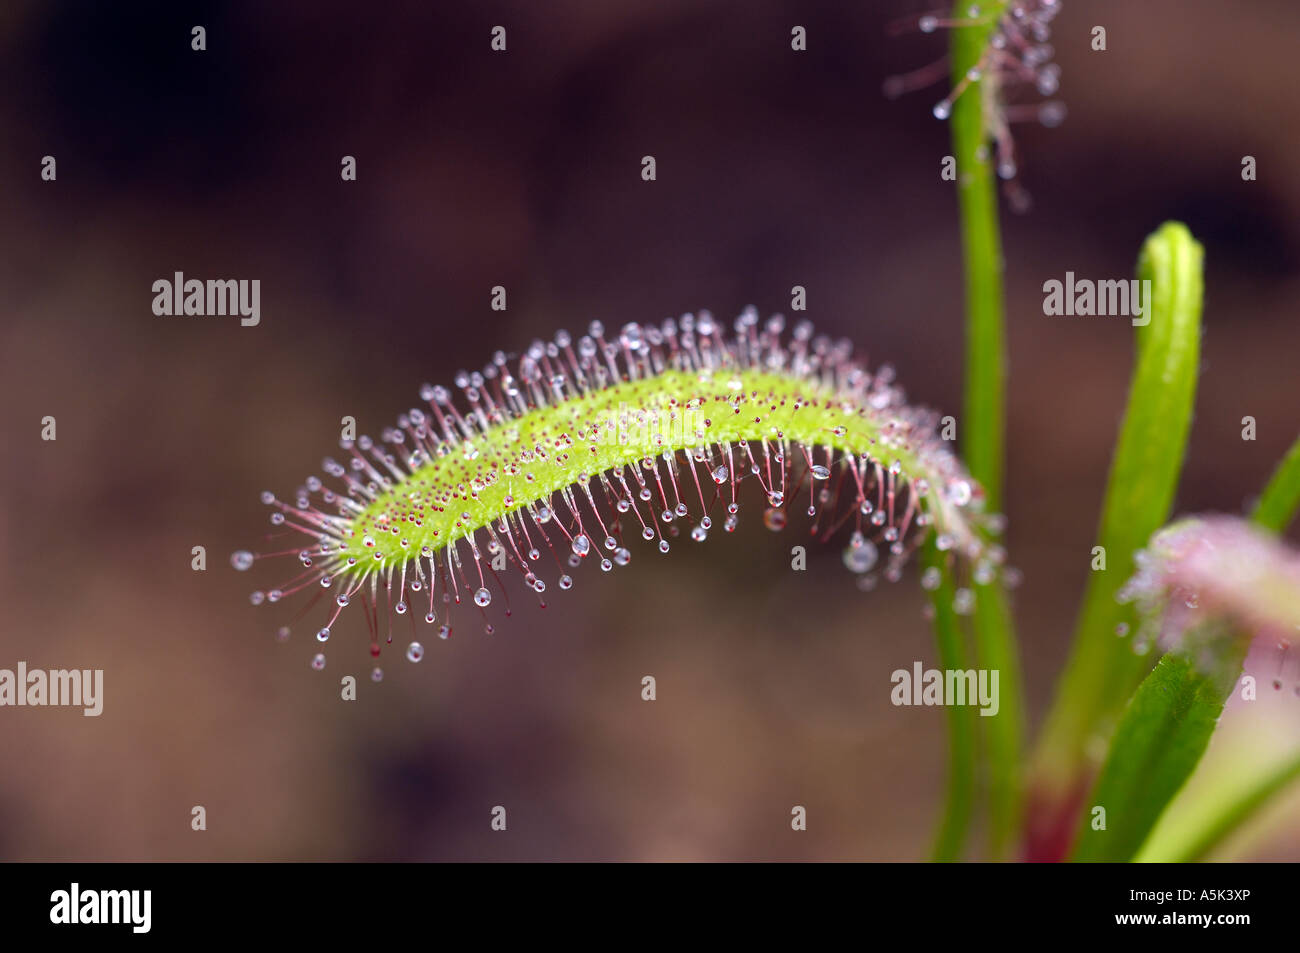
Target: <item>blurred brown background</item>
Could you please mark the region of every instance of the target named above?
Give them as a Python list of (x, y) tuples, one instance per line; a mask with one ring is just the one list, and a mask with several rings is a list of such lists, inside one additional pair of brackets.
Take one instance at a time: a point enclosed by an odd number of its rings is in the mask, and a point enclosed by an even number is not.
[[(247, 591), (275, 583), (275, 573), (234, 574), (226, 557), (266, 532), (259, 490), (288, 493), (335, 448), (343, 414), (374, 434), (417, 400), (417, 388), (564, 327), (652, 320), (694, 309), (788, 311), (790, 286), (804, 284), (818, 329), (852, 338), (874, 363), (893, 361), (914, 400), (960, 412), (960, 268), (954, 192), (937, 174), (949, 130), (929, 114), (944, 86), (888, 103), (880, 81), (938, 57), (943, 37), (886, 37), (886, 24), (919, 2), (572, 2), (415, 4), (383, 16), (356, 4), (102, 5), (8, 2), (0, 13), (0, 280), (5, 290), (0, 343), (5, 465), (0, 472), (0, 666), (105, 668), (106, 710), (0, 709), (0, 859), (913, 859), (925, 855), (944, 777), (943, 710), (890, 706), (889, 672), (935, 658), (915, 576), (871, 594), (857, 592), (836, 551), (813, 549), (808, 573), (789, 571), (790, 535), (772, 540), (751, 506), (740, 532), (658, 558), (637, 547), (630, 568), (607, 577), (588, 565), (545, 612), (517, 593), (515, 616), (489, 638), (469, 626), (414, 665), (386, 653), (384, 683), (372, 687), (360, 616), (339, 627), (325, 673), (311, 673), (308, 624), (279, 646), (272, 635), (292, 608), (249, 608)], [(1183, 218), (1207, 247), (1205, 364), (1179, 510), (1240, 510), (1296, 433), (1300, 198), (1296, 55), (1300, 8), (1283, 0), (1067, 0), (1053, 36), (1070, 116), (1059, 130), (1020, 129), (1021, 179), (1036, 205), (1005, 222), (1010, 334), (1009, 549), (1025, 580), (1016, 597), (1032, 716), (1041, 717), (1067, 649), (1131, 362), (1131, 328), (1121, 319), (1043, 317), (1041, 283), (1051, 276), (1127, 277), (1143, 236), (1168, 217)], [(235, 318), (155, 318), (150, 284), (174, 273), (262, 280), (262, 326), (244, 329)], [(1300, 857), (1294, 824), (1255, 856)], [(359, 701), (339, 701), (341, 675), (358, 675)], [(508, 807), (509, 833), (489, 831), (489, 809)], [(1089, 51), (1091, 25), (1108, 27), (1109, 51)], [(793, 804), (809, 808), (809, 831), (789, 830)], [(493, 25), (508, 27), (508, 53), (488, 49)], [(342, 155), (357, 156), (358, 182), (339, 181)], [(207, 546), (209, 571), (190, 571), (190, 547)], [(508, 288), (509, 311), (489, 310), (490, 287)], [(640, 701), (642, 675), (657, 676), (659, 701)], [(57, 416), (58, 442), (39, 440), (42, 416)], [(808, 28), (808, 52), (789, 50), (793, 25)], [(642, 155), (657, 157), (658, 182), (640, 181)], [(39, 180), (44, 154), (58, 158), (57, 183)], [(208, 831), (190, 831), (191, 806), (207, 807)], [(207, 27), (207, 52), (190, 51), (192, 25)], [(1240, 180), (1245, 154), (1258, 158), (1259, 181)], [(1245, 414), (1258, 419), (1258, 441), (1239, 439)], [(1300, 725), (1300, 699), (1273, 714)]]

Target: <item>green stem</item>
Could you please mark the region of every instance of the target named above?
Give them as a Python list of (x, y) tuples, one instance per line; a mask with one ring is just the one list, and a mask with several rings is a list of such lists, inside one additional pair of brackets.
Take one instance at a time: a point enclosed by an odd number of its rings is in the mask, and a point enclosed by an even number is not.
[[(976, 708), (951, 704), (947, 709), (949, 760), (946, 801), (943, 815), (931, 856), (935, 862), (951, 862), (961, 859), (973, 809), (976, 770), (975, 747), (975, 726)], [(955, 588), (949, 567), (931, 538), (924, 549), (923, 565), (939, 573), (939, 585), (930, 592), (940, 667), (944, 670), (967, 670), (967, 654), (957, 616), (953, 608)]]
[[(1002, 254), (995, 177), (989, 154), (990, 136), (984, 104), (992, 74), (985, 72), (985, 78), (973, 83), (953, 105), (952, 132), (958, 179), (966, 295), (966, 348), (963, 455), (974, 478), (982, 485), (990, 511), (999, 513), (1002, 508), (1005, 428), (1005, 380), (1006, 376)], [(1020, 766), (1023, 743), (1023, 704), (1017, 649), (1009, 604), (1000, 583), (980, 587), (973, 618), (976, 649), (981, 666), (1000, 671), (1001, 703), (999, 714), (986, 720), (990, 810), (990, 847), (994, 859), (1004, 856), (1018, 826), (1021, 793)], [(985, 3), (980, 24), (953, 30), (951, 48), (954, 86), (984, 57), (993, 29), (1008, 4)], [(953, 19), (968, 19), (970, 0), (961, 0), (954, 5)]]

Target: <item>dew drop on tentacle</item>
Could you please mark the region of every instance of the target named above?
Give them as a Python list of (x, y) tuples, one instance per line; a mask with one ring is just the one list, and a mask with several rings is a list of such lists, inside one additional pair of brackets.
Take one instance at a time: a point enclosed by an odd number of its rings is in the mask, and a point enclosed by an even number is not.
[(857, 574), (862, 574), (871, 570), (878, 561), (878, 550), (874, 543), (867, 539), (859, 532), (855, 532), (849, 544), (843, 552), (843, 562), (850, 571)]
[(408, 646), (406, 652), (406, 658), (411, 662), (419, 662), (424, 656), (424, 647), (417, 641), (413, 641)]

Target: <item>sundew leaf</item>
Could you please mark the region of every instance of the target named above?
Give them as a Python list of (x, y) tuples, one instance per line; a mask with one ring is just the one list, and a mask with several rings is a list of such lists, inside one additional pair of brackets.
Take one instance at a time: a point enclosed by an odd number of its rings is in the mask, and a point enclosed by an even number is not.
[[(415, 663), (425, 656), (419, 630), (447, 638), (464, 622), (495, 631), (486, 610), (510, 616), (509, 592), (501, 577), (514, 573), (546, 605), (549, 575), (561, 595), (576, 585), (570, 571), (587, 561), (607, 573), (632, 562), (632, 546), (666, 555), (676, 542), (703, 543), (714, 528), (731, 533), (741, 518), (741, 496), (755, 498), (764, 526), (779, 533), (793, 517), (806, 516), (811, 537), (849, 537), (843, 562), (869, 589), (877, 571), (893, 582), (914, 550), (932, 536), (936, 547), (991, 582), (1003, 557), (979, 489), (937, 429), (938, 414), (908, 403), (889, 366), (870, 370), (852, 358), (848, 341), (831, 341), (801, 320), (788, 335), (779, 315), (764, 321), (748, 308), (729, 331), (706, 311), (653, 325), (626, 324), (611, 337), (597, 320), (577, 339), (561, 330), (550, 343), (535, 341), (514, 364), (501, 352), (479, 373), (458, 373), (455, 388), (422, 386), (423, 407), (410, 408), (377, 441), (365, 436), (342, 439), (343, 462), (329, 458), (288, 497), (263, 493), (275, 531), (269, 552), (238, 551), (230, 561), (243, 572), (262, 559), (296, 560), (295, 574), (273, 589), (250, 594), (254, 606), (294, 599), (319, 612), (318, 642), (330, 641), (344, 608), (357, 603), (376, 659), (392, 640), (395, 621), (413, 633), (405, 658)], [(326, 656), (318, 651), (310, 665), (323, 670)]]

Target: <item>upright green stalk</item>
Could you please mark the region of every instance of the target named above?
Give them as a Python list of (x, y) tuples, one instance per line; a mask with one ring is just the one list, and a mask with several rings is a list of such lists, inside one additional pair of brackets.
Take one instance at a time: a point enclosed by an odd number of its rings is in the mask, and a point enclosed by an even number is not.
[[(968, 706), (951, 705), (946, 708), (949, 738), (948, 786), (944, 812), (931, 857), (936, 862), (951, 862), (961, 859), (974, 805), (976, 765), (976, 709)], [(925, 545), (922, 560), (927, 572), (938, 573), (938, 584), (930, 592), (940, 667), (944, 670), (966, 670), (968, 666), (967, 653), (954, 604), (955, 588), (949, 567), (931, 537)]]
[[(963, 456), (973, 476), (982, 483), (992, 511), (1001, 507), (1004, 468), (1005, 356), (1003, 265), (994, 170), (989, 155), (989, 133), (985, 114), (984, 83), (992, 81), (991, 77), (974, 84), (954, 103), (952, 117), (953, 144), (958, 172), (958, 186), (963, 242), (967, 335)], [(972, 26), (952, 31), (953, 83), (958, 83), (983, 55), (991, 34), (991, 26)], [(958, 2), (953, 15), (956, 20), (966, 16), (968, 3)]]
[[(990, 511), (1001, 512), (1003, 491), (1006, 374), (1002, 259), (995, 177), (990, 154), (986, 97), (994, 96), (992, 73), (987, 73), (954, 102), (952, 116), (953, 147), (957, 166), (966, 294), (966, 346), (963, 455), (974, 478), (983, 486)], [(1004, 856), (1018, 827), (1021, 795), (1020, 766), (1023, 730), (1023, 707), (1019, 660), (1008, 601), (1000, 582), (979, 586), (973, 619), (976, 648), (981, 666), (1000, 671), (1001, 701), (999, 715), (986, 719), (991, 852), (995, 860)], [(951, 55), (954, 86), (983, 58), (994, 29), (1008, 4), (984, 3), (979, 24), (952, 30)], [(969, 17), (969, 1), (955, 3), (952, 18), (963, 21)]]

